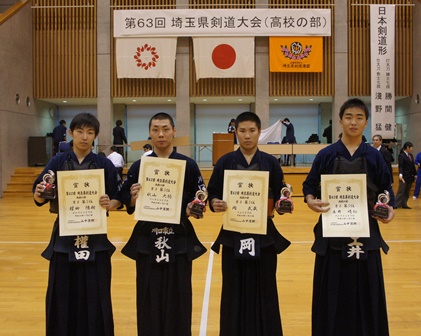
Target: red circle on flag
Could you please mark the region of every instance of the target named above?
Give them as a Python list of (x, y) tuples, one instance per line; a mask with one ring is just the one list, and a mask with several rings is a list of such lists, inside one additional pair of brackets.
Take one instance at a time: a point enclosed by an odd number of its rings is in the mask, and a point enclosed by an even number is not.
[(236, 60), (236, 54), (235, 49), (231, 46), (227, 44), (221, 44), (217, 46), (213, 49), (212, 56), (212, 60), (215, 66), (223, 70), (228, 69), (232, 67)]

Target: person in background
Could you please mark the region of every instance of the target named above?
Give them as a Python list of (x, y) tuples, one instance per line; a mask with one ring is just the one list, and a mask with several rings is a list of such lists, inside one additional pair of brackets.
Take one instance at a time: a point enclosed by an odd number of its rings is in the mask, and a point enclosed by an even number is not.
[(394, 160), (393, 156), (390, 153), (382, 144), (382, 136), (379, 134), (377, 134), (372, 137), (372, 143), (373, 147), (377, 149), (380, 153), (384, 159), (390, 171), (391, 177), (391, 184), (393, 184), (393, 174), (392, 163)]
[[(378, 151), (362, 141), (362, 133), (368, 124), (369, 112), (368, 107), (359, 99), (350, 99), (343, 104), (339, 112), (340, 124), (343, 130), (341, 139), (320, 151), (315, 158), (310, 171), (303, 185), (303, 192), (308, 208), (317, 213), (325, 213), (331, 210), (327, 199), (321, 199), (321, 176), (325, 174), (366, 174), (367, 182), (367, 203), (370, 238), (332, 238), (324, 237), (322, 231), (323, 220), (321, 215), (314, 229), (315, 241), (311, 250), (316, 253), (315, 260), (313, 284), (312, 321), (312, 336), (353, 336), (357, 335), (378, 336), (389, 336), (386, 299), (380, 249), (387, 253), (389, 248), (381, 235), (378, 222), (389, 223), (394, 217), (393, 205), (394, 199), (389, 168)], [(387, 205), (387, 218), (376, 217), (372, 215), (378, 196), (386, 190), (390, 195), (390, 205)]]
[(394, 157), (394, 152), (393, 148), (397, 142), (398, 141), (394, 138), (390, 139), (383, 139), (383, 144), (393, 157)]
[(111, 146), (110, 151), (111, 151), (109, 155), (107, 157), (114, 165), (117, 171), (117, 172), (120, 177), (121, 181), (123, 180), (123, 169), (124, 165), (125, 165), (123, 156), (118, 153), (117, 151), (117, 147), (115, 146)]
[[(222, 229), (211, 249), (218, 253), (222, 244), (222, 289), (220, 309), (220, 336), (282, 336), (282, 327), (279, 307), (276, 276), (277, 262), (277, 255), (284, 251), (290, 244), (277, 230), (272, 219), (274, 207), (280, 215), (281, 213), (278, 202), (282, 188), (286, 187), (281, 166), (276, 158), (258, 149), (258, 142), (261, 131), (261, 122), (257, 114), (250, 112), (243, 112), (236, 119), (236, 133), (239, 143), (238, 149), (223, 156), (217, 161), (208, 185), (210, 208), (213, 212), (222, 213), (234, 204), (228, 204), (223, 198), (224, 174), (225, 170), (237, 170), (239, 175), (243, 170), (269, 171), (269, 190), (267, 226), (267, 233), (263, 235), (230, 231)], [(239, 248), (243, 242), (249, 242), (250, 249), (245, 251)]]
[(233, 133), (234, 140), (234, 144), (237, 144), (237, 139), (235, 133), (235, 119), (233, 119), (235, 118), (231, 119), (229, 124), (228, 125), (227, 132), (229, 133)]
[(412, 186), (412, 183), (416, 180), (417, 174), (415, 167), (414, 159), (412, 154), (413, 148), (413, 143), (409, 142), (405, 142), (398, 157), (399, 177), (399, 185), (398, 190), (396, 195), (395, 206), (396, 208), (411, 209), (408, 205), (407, 202), (410, 196), (410, 190)]
[[(290, 122), (289, 118), (283, 118), (285, 119), (280, 122), (286, 127), (286, 134), (283, 138), (281, 142), (283, 144), (292, 144), (296, 143), (295, 132), (293, 124)], [(289, 166), (291, 164), (296, 165), (295, 158), (296, 160), (296, 155), (293, 155), (293, 162), (290, 161), (291, 155), (285, 155), (285, 165)]]
[(146, 156), (150, 155), (153, 151), (152, 146), (150, 144), (146, 144), (143, 146), (144, 154), (143, 152), (142, 156)]
[[(197, 191), (206, 189), (205, 184), (198, 166), (196, 162), (190, 158), (175, 151), (172, 144), (176, 131), (172, 117), (166, 113), (161, 112), (154, 115), (149, 121), (149, 131), (154, 150), (148, 157), (168, 159), (168, 165), (174, 160), (182, 160), (186, 162), (184, 182), (181, 192), (182, 202), (180, 223), (174, 224), (139, 220), (136, 224), (129, 240), (122, 250), (123, 254), (136, 261), (137, 283), (137, 324), (139, 336), (191, 336), (192, 310), (192, 261), (206, 252), (206, 248), (201, 244), (196, 235), (189, 216), (198, 217), (190, 212)], [(122, 200), (126, 207), (128, 214), (132, 214), (135, 210), (136, 200), (142, 187), (138, 181), (142, 158), (133, 163), (128, 172), (121, 191)]]
[(59, 125), (54, 128), (53, 131), (53, 156), (57, 154), (59, 151), (59, 146), (60, 142), (66, 141), (66, 135), (67, 131), (66, 122), (65, 120), (60, 120)]
[(101, 157), (91, 151), (91, 143), (98, 135), (100, 126), (99, 121), (91, 113), (82, 113), (75, 116), (70, 124), (69, 134), (73, 139), (73, 147), (71, 151), (60, 153), (53, 157), (33, 184), (33, 196), (36, 206), (42, 206), (49, 203), (51, 213), (57, 214), (52, 233), (50, 243), (41, 255), (50, 262), (46, 300), (46, 336), (66, 335), (79, 336), (85, 335), (94, 336), (114, 336), (114, 328), (111, 295), (111, 256), (116, 249), (108, 239), (107, 234), (102, 234), (74, 236), (60, 236), (58, 198), (52, 199), (45, 199), (43, 192), (47, 187), (43, 175), (53, 172), (57, 178), (57, 171), (103, 169), (104, 173), (106, 194), (98, 196), (98, 203), (91, 206), (100, 206), (108, 211), (116, 208), (120, 205), (119, 194), (120, 185), (115, 167), (107, 158)]
[(419, 152), (416, 157), (415, 160), (415, 164), (417, 168), (417, 175), (416, 182), (413, 199), (417, 199), (419, 196), (420, 191), (421, 187), (421, 166), (420, 168), (421, 162), (421, 152)]
[(122, 121), (117, 119), (116, 124), (116, 125), (113, 129), (113, 144), (115, 145), (119, 145), (121, 146), (116, 146), (117, 148), (117, 152), (124, 157), (124, 147), (120, 145), (127, 144), (128, 142), (125, 133), (124, 128), (121, 127), (122, 123)]
[(332, 120), (329, 120), (329, 124), (324, 130), (322, 136), (325, 137), (328, 144), (332, 143)]
[(282, 143), (296, 143), (295, 133), (293, 124), (290, 122), (289, 118), (283, 118), (285, 119), (281, 121), (282, 123), (286, 128), (286, 134), (283, 138)]

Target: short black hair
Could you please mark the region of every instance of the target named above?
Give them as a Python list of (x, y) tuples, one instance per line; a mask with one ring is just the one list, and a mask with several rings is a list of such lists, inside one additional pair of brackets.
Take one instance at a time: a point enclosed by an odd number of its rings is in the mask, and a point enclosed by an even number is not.
[(404, 143), (403, 148), (404, 150), (410, 147), (413, 147), (413, 143), (408, 141)]
[(59, 124), (62, 124), (60, 125), (66, 124), (66, 121), (62, 119), (63, 120), (60, 120)]
[(145, 144), (143, 147), (144, 151), (145, 149), (149, 150), (152, 150), (152, 146), (149, 144)]
[(96, 137), (99, 133), (100, 128), (100, 124), (98, 120), (93, 114), (84, 112), (86, 113), (81, 113), (76, 115), (72, 120), (70, 124), (70, 129), (72, 132), (77, 128), (87, 127), (91, 127), (94, 129)]
[(152, 120), (163, 120), (167, 119), (169, 120), (172, 127), (173, 127), (174, 129), (175, 125), (173, 118), (167, 113), (163, 112), (159, 112), (152, 116), (149, 122), (149, 130), (150, 130), (152, 122)]
[(376, 137), (378, 137), (381, 142), (383, 139), (381, 135), (380, 134), (376, 134), (372, 136), (372, 140), (373, 139)]
[(117, 120), (116, 122), (116, 126), (121, 126), (122, 125), (122, 121), (121, 120)]
[(248, 111), (244, 112), (241, 113), (241, 114), (237, 116), (235, 123), (235, 128), (238, 129), (238, 125), (242, 122), (248, 121), (255, 122), (259, 130), (261, 129), (261, 121), (259, 117), (256, 113)]
[(110, 149), (111, 150), (115, 152), (117, 151), (117, 147), (115, 146), (111, 146)]
[(359, 108), (364, 111), (367, 121), (369, 118), (369, 111), (367, 105), (360, 99), (356, 98), (352, 98), (348, 100), (341, 106), (339, 114), (340, 119), (342, 120), (345, 110), (354, 107)]

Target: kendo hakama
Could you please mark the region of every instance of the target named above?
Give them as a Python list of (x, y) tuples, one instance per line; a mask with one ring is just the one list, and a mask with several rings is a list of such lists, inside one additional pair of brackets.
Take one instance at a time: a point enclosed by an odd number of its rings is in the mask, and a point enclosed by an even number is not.
[(53, 234), (50, 244), (41, 256), (50, 259), (48, 285), (46, 299), (46, 336), (69, 336), (78, 335), (101, 336), (114, 336), (113, 314), (111, 300), (111, 255), (116, 249), (108, 240), (105, 235), (89, 235), (90, 259), (83, 261), (72, 258), (72, 254), (79, 251), (73, 246), (76, 236), (58, 237), (58, 218), (54, 227)]

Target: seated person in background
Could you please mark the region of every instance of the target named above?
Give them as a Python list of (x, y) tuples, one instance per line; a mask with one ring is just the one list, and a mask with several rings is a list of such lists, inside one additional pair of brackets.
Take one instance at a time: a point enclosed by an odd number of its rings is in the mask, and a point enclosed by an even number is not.
[(123, 175), (124, 159), (122, 155), (118, 153), (118, 149), (115, 145), (110, 148), (111, 152), (107, 157), (110, 161), (111, 160), (115, 167), (121, 180), (123, 180)]
[(143, 146), (144, 154), (143, 152), (142, 156), (147, 156), (151, 154), (153, 152), (152, 147), (150, 144), (146, 144)]

